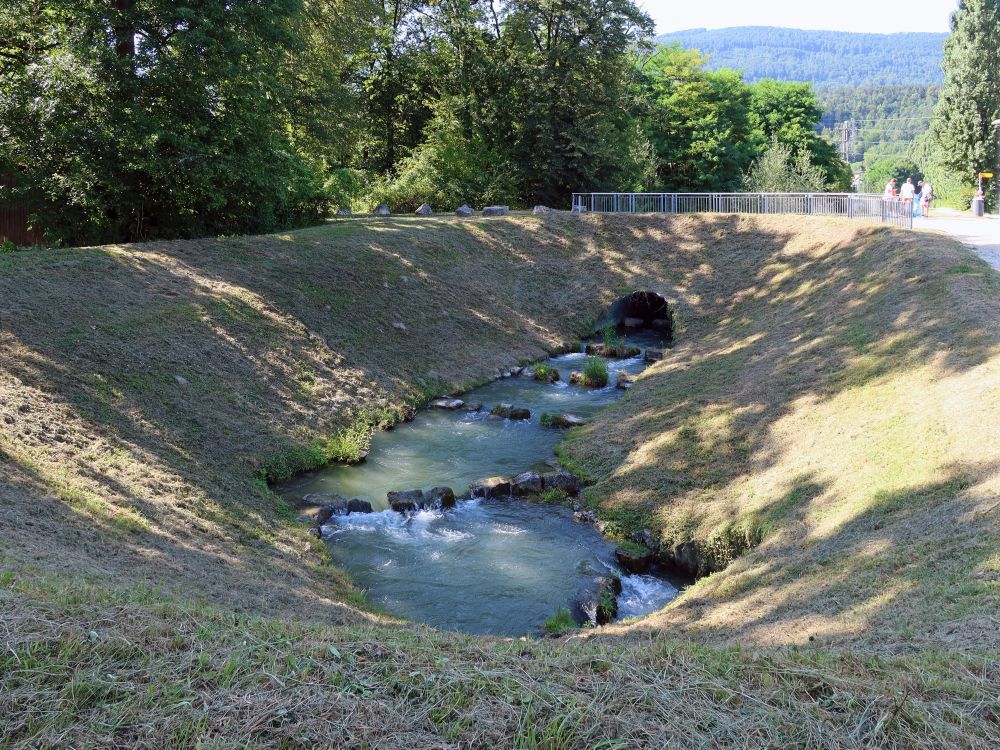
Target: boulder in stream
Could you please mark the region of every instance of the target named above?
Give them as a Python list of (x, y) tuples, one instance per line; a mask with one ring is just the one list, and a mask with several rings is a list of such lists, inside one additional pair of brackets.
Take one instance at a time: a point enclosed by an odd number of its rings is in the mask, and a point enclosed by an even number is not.
[(522, 496), (540, 493), (544, 487), (542, 476), (536, 472), (528, 471), (515, 476), (511, 481), (512, 493), (518, 496)]
[(634, 383), (634, 380), (631, 375), (624, 371), (619, 371), (616, 380), (616, 388), (623, 390), (628, 390), (632, 388)]
[(531, 418), (531, 411), (525, 408), (515, 407), (511, 404), (506, 403), (502, 403), (497, 405), (491, 410), (490, 415), (512, 420), (526, 420)]
[(461, 408), (466, 405), (463, 400), (455, 398), (443, 397), (434, 400), (430, 402), (429, 407), (435, 409), (439, 409), (453, 411)]
[(544, 489), (558, 489), (563, 491), (570, 495), (575, 495), (579, 493), (580, 489), (580, 479), (575, 475), (565, 471), (557, 471), (542, 474)]
[(423, 490), (417, 489), (416, 490), (400, 491), (392, 491), (387, 494), (387, 500), (392, 510), (403, 513), (415, 511), (421, 509), (425, 501)]
[(469, 487), (472, 497), (477, 498), (483, 498), (500, 499), (509, 497), (511, 493), (511, 483), (508, 478), (496, 476), (476, 481), (472, 483)]
[(587, 424), (587, 420), (581, 417), (571, 414), (562, 414), (556, 415), (546, 414), (542, 416), (542, 426), (563, 429), (568, 429), (583, 426)]
[(450, 508), (456, 504), (456, 497), (454, 491), (448, 487), (435, 487), (424, 494), (424, 507), (437, 509)]
[(572, 610), (574, 618), (581, 625), (589, 624), (593, 626), (605, 625), (613, 621), (618, 615), (618, 606), (617, 597), (622, 591), (621, 579), (615, 575), (597, 577), (581, 589), (576, 598)]
[(629, 573), (640, 574), (648, 571), (654, 560), (654, 553), (643, 545), (633, 544), (628, 544), (628, 546), (620, 546), (615, 551), (615, 557), (620, 566)]
[(348, 507), (349, 513), (373, 513), (373, 508), (370, 502), (359, 499), (353, 499), (348, 502)]
[(483, 404), (480, 402), (473, 402), (469, 403), (465, 403), (464, 407), (463, 407), (465, 411), (474, 412), (480, 412), (483, 408)]

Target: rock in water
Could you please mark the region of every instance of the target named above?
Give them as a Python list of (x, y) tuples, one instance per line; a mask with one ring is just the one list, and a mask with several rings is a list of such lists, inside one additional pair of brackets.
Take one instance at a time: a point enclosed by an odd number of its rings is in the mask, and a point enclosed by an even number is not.
[(387, 204), (383, 203), (377, 206), (373, 211), (373, 215), (378, 216), (388, 216), (392, 214)]
[(423, 203), (416, 209), (415, 214), (425, 216), (433, 215), (433, 211), (430, 205), (426, 203)]
[(551, 209), (546, 206), (542, 205), (536, 205), (532, 210), (533, 215), (545, 215), (551, 213)]
[(485, 217), (509, 215), (509, 207), (504, 205), (496, 205), (494, 206), (488, 206), (483, 209), (482, 214)]
[(479, 480), (470, 484), (469, 488), (473, 497), (480, 498), (489, 498), (496, 499), (509, 497), (511, 493), (511, 484), (509, 479), (497, 476)]
[(506, 419), (515, 420), (525, 420), (529, 419), (531, 414), (529, 409), (516, 407), (510, 404), (502, 403), (493, 408), (490, 413), (493, 416), (501, 417)]
[(627, 317), (623, 319), (623, 324), (626, 329), (641, 329), (645, 326), (645, 322), (642, 318)]
[(616, 381), (616, 386), (618, 389), (627, 390), (633, 387), (634, 381), (632, 377), (626, 372), (619, 370)]
[(394, 491), (387, 493), (387, 500), (392, 510), (402, 513), (419, 510), (423, 505), (425, 499), (422, 490), (399, 491)]
[(576, 495), (580, 489), (580, 479), (575, 475), (565, 471), (547, 473), (542, 475), (543, 483), (545, 489), (557, 489), (562, 490), (571, 495)]
[(435, 487), (427, 492), (424, 497), (425, 501), (425, 507), (436, 508), (452, 508), (456, 503), (456, 497), (454, 491), (448, 487)]
[(464, 204), (457, 208), (455, 212), (457, 216), (462, 217), (469, 217), (474, 215), (475, 211), (470, 207), (466, 204)]
[(349, 513), (373, 513), (373, 508), (370, 502), (358, 499), (351, 499), (348, 504), (348, 509)]
[(621, 582), (618, 576), (604, 576), (596, 578), (581, 589), (576, 598), (572, 610), (574, 618), (578, 624), (595, 626), (607, 624), (615, 620), (618, 614), (617, 596), (621, 593)]
[(548, 422), (548, 426), (556, 428), (566, 429), (583, 426), (587, 424), (587, 420), (572, 414), (553, 415)]
[(429, 405), (430, 408), (447, 410), (456, 410), (465, 406), (465, 402), (461, 399), (444, 397), (431, 401)]
[(512, 492), (514, 495), (521, 496), (536, 494), (542, 491), (544, 486), (540, 473), (528, 471), (516, 476), (511, 480)]
[(473, 402), (471, 403), (466, 403), (464, 406), (464, 410), (472, 412), (480, 412), (483, 408), (483, 404), (480, 402)]
[(621, 567), (630, 573), (641, 574), (647, 572), (653, 561), (654, 557), (652, 551), (639, 545), (633, 547), (624, 548), (620, 547), (615, 550), (615, 557)]

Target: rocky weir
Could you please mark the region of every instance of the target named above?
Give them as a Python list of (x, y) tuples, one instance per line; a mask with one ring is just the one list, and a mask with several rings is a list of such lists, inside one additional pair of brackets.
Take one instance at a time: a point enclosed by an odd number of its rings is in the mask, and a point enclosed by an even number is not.
[[(348, 571), (372, 604), (394, 614), (445, 629), (482, 634), (517, 636), (533, 633), (559, 609), (568, 608), (580, 624), (598, 625), (655, 611), (676, 596), (683, 581), (658, 570), (652, 557), (636, 560), (635, 544), (618, 544), (601, 534), (602, 525), (578, 497), (580, 481), (557, 465), (554, 450), (566, 429), (584, 424), (600, 410), (620, 398), (665, 343), (657, 330), (631, 332), (605, 357), (580, 351), (556, 357), (532, 367), (502, 371), (498, 380), (464, 395), (444, 394), (411, 422), (376, 435), (365, 463), (332, 467), (301, 477), (283, 490), (286, 497), (299, 502), (314, 531), (326, 541), (335, 562)], [(606, 385), (581, 385), (579, 375), (596, 358), (608, 365)]]

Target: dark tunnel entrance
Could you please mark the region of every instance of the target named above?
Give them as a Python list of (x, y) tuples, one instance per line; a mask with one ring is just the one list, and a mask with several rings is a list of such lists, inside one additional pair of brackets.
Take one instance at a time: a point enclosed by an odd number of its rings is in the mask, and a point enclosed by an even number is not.
[(669, 341), (673, 339), (673, 323), (669, 304), (663, 296), (651, 291), (635, 291), (616, 300), (598, 325), (598, 329), (611, 325), (618, 329), (633, 330), (652, 329)]

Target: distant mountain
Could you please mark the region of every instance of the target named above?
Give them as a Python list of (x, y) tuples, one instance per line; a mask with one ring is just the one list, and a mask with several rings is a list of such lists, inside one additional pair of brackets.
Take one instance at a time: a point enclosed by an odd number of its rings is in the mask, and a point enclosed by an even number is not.
[(697, 49), (711, 57), (708, 66), (713, 69), (730, 68), (743, 70), (746, 80), (755, 81), (764, 78), (811, 82), (819, 87), (830, 86), (937, 85), (943, 81), (941, 66), (946, 33), (912, 33), (878, 34), (804, 30), (770, 27), (734, 27), (716, 30), (696, 29), (665, 34), (656, 38), (656, 42)]

